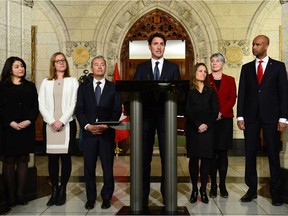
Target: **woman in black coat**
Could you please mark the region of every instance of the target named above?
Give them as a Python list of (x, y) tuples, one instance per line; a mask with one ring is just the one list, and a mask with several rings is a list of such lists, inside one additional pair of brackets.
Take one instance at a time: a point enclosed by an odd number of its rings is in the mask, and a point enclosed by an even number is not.
[(187, 142), (187, 157), (190, 158), (189, 163), (189, 170), (192, 183), (192, 193), (190, 198), (190, 202), (193, 203), (197, 201), (198, 191), (197, 185), (198, 179), (198, 174), (200, 169), (201, 185), (200, 190), (201, 200), (204, 204), (209, 202), (206, 192), (206, 187), (213, 154), (213, 148), (214, 126), (218, 113), (218, 105), (216, 93), (210, 85), (207, 68), (204, 63), (197, 63), (194, 67), (192, 71), (190, 83), (190, 89), (188, 93), (186, 108), (187, 130), (186, 134)]
[[(23, 194), (28, 167), (29, 153), (34, 152), (35, 136), (35, 122), (38, 116), (38, 98), (37, 91), (35, 84), (25, 79), (26, 73), (26, 64), (21, 58), (12, 56), (7, 59), (4, 65), (1, 76), (0, 87), (0, 106), (2, 134), (2, 155), (4, 156), (3, 167), (3, 173), (8, 203), (10, 207), (18, 204), (25, 205), (28, 203), (23, 199)], [(17, 179), (15, 183), (15, 176), (17, 176)]]

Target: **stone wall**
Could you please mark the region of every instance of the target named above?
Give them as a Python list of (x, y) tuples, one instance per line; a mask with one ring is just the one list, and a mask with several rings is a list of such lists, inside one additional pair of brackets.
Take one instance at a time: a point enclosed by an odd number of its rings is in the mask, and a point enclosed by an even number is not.
[[(271, 43), (269, 50), (269, 55), (278, 60), (280, 56), (279, 47), (279, 31), (281, 24), (281, 6), (279, 0), (265, 1), (260, 0), (242, 1), (222, 1), (218, 0), (210, 1), (179, 1), (173, 0), (161, 1), (145, 0), (137, 1), (98, 1), (36, 1), (32, 11), (32, 25), (36, 25), (36, 84), (39, 85), (43, 78), (47, 76), (50, 56), (57, 51), (62, 51), (67, 55), (73, 76), (80, 77), (84, 68), (89, 67), (90, 59), (97, 54), (103, 54), (108, 60), (108, 69), (107, 78), (112, 80), (115, 62), (119, 64), (121, 46), (126, 34), (131, 26), (144, 14), (156, 8), (169, 13), (183, 24), (189, 34), (194, 47), (195, 61), (202, 61), (208, 64), (210, 55), (215, 52), (223, 52), (228, 60), (224, 72), (235, 77), (237, 85), (242, 64), (254, 59), (251, 50), (251, 43), (254, 37), (259, 34), (265, 34), (270, 37)], [(86, 59), (81, 59), (80, 65), (73, 58), (73, 53), (80, 51), (83, 46), (87, 47)], [(243, 138), (243, 133), (237, 129), (235, 121), (234, 138)]]

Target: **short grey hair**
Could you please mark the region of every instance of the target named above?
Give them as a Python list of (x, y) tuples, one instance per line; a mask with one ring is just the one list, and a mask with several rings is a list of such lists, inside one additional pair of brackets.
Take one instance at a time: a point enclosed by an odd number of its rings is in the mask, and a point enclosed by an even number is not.
[(220, 53), (215, 53), (211, 55), (210, 60), (211, 62), (212, 58), (218, 58), (221, 62), (225, 63), (225, 57)]
[(91, 60), (91, 68), (93, 65), (93, 63), (95, 59), (103, 59), (106, 67), (106, 61), (104, 57), (105, 56), (99, 55), (95, 57)]

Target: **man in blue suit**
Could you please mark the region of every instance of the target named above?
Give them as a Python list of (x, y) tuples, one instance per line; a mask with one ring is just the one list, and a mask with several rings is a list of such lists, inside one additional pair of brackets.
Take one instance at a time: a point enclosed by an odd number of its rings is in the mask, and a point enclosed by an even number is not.
[(91, 60), (91, 68), (93, 75), (87, 79), (87, 81), (79, 86), (76, 107), (76, 115), (79, 123), (82, 130), (84, 166), (84, 172), (86, 184), (86, 191), (87, 201), (84, 207), (89, 210), (93, 209), (96, 199), (96, 182), (95, 173), (97, 158), (100, 157), (103, 173), (104, 184), (101, 193), (102, 201), (101, 209), (108, 209), (111, 205), (111, 200), (114, 190), (114, 178), (113, 171), (115, 130), (111, 128), (106, 124), (100, 122), (111, 121), (118, 121), (121, 114), (121, 97), (116, 91), (115, 84), (109, 81), (104, 77), (106, 70), (106, 62), (103, 56), (97, 56)]
[[(160, 152), (162, 172), (161, 181), (161, 189), (162, 197), (164, 197), (164, 166), (165, 168), (164, 159), (164, 150), (165, 146), (164, 141), (164, 110), (165, 94), (154, 92), (152, 93), (146, 93), (142, 95), (143, 105), (143, 205), (144, 207), (148, 206), (148, 201), (150, 190), (151, 160), (152, 161), (153, 148), (155, 139), (155, 133), (157, 130), (159, 148)], [(148, 46), (151, 52), (151, 59), (139, 65), (134, 76), (134, 80), (179, 80), (181, 79), (178, 65), (163, 58), (166, 44), (166, 40), (165, 36), (159, 33), (155, 33), (148, 38)]]
[(284, 63), (274, 60), (267, 56), (267, 51), (269, 44), (269, 38), (264, 35), (258, 35), (253, 41), (252, 50), (257, 59), (242, 66), (239, 84), (237, 111), (237, 124), (239, 129), (244, 131), (245, 143), (245, 182), (249, 188), (247, 192), (241, 199), (242, 202), (250, 202), (257, 197), (257, 174), (256, 163), (257, 153), (259, 146), (260, 129), (262, 128), (264, 140), (266, 147), (269, 161), (270, 173), (270, 192), (273, 205), (278, 206), (283, 205), (279, 195), (281, 181), (280, 172), (281, 172), (279, 156), (281, 142), (279, 133), (285, 130), (288, 110), (288, 94), (286, 69)]

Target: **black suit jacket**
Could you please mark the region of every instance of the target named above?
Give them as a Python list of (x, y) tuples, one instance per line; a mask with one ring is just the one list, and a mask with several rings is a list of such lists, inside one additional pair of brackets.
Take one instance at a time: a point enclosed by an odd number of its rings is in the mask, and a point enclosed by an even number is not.
[(238, 96), (237, 113), (237, 117), (244, 117), (245, 123), (255, 122), (259, 116), (263, 123), (277, 123), (280, 118), (288, 118), (288, 98), (287, 77), (285, 65), (284, 63), (269, 58), (269, 60), (263, 76), (262, 81), (260, 85), (258, 85), (255, 65), (255, 60), (244, 65), (242, 67), (239, 84)]
[[(79, 86), (78, 91), (76, 107), (76, 116), (81, 128), (83, 129), (83, 139), (94, 136), (91, 133), (83, 128), (88, 124), (95, 124), (97, 118), (99, 122), (102, 121), (118, 121), (121, 115), (122, 107), (120, 94), (116, 92), (115, 84), (111, 82), (106, 79), (105, 85), (103, 90), (101, 96), (98, 106), (97, 105), (93, 85), (93, 77), (90, 77), (87, 81)], [(100, 137), (106, 139), (110, 139), (114, 141), (115, 133), (114, 129), (110, 128)]]
[[(160, 93), (146, 92), (142, 94), (143, 106), (143, 115), (148, 117), (155, 116), (163, 116), (164, 114), (164, 107), (165, 97), (166, 97), (164, 93)], [(179, 80), (181, 79), (179, 67), (178, 65), (165, 59), (164, 59), (162, 71), (159, 80)], [(136, 80), (153, 80), (154, 78), (152, 67), (151, 59), (139, 65), (138, 65), (133, 79)]]

